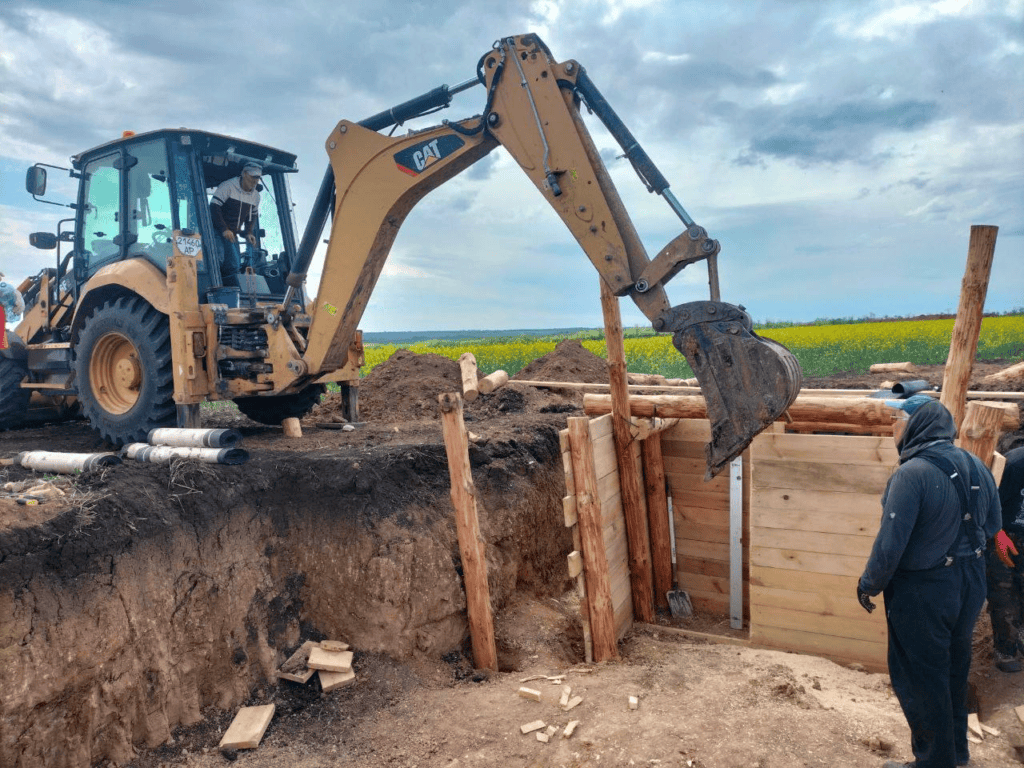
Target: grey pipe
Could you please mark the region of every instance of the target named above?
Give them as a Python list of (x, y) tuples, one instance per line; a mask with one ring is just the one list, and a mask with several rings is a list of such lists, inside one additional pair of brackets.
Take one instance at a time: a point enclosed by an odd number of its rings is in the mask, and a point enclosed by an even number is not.
[(183, 447), (233, 448), (243, 439), (241, 433), (234, 429), (201, 429), (179, 428), (158, 428), (150, 431), (147, 437), (147, 442), (152, 445), (161, 445)]
[(174, 459), (189, 459), (207, 463), (214, 463), (228, 465), (239, 465), (245, 463), (249, 458), (248, 452), (242, 449), (234, 448), (195, 447), (160, 445), (154, 446), (144, 443), (135, 443), (124, 446), (121, 453), (127, 458), (142, 462), (158, 464), (170, 463)]
[(67, 453), (43, 451), (29, 451), (18, 454), (17, 462), (20, 466), (37, 471), (55, 472), (65, 474), (90, 471), (101, 467), (118, 465), (122, 461), (115, 453)]

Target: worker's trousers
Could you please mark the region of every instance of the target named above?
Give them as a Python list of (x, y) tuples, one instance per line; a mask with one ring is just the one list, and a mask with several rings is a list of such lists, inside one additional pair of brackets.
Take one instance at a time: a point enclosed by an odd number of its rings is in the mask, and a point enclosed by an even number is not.
[(884, 593), (888, 630), (888, 663), (891, 681), (911, 731), (912, 748), (918, 768), (954, 768), (969, 761), (967, 734), (967, 701), (973, 629), (986, 597), (984, 558), (973, 556), (955, 558), (952, 565), (921, 571), (897, 571)]
[(220, 264), (223, 286), (239, 287), (239, 280), (238, 276), (240, 269), (241, 254), (238, 242), (233, 238), (229, 240), (218, 234), (220, 249)]
[(1020, 553), (1015, 559), (1015, 568), (1008, 568), (998, 557), (993, 539), (989, 541), (987, 553), (987, 581), (988, 609), (991, 619), (994, 648), (998, 653), (1011, 657), (1024, 653), (1024, 534), (1008, 533)]

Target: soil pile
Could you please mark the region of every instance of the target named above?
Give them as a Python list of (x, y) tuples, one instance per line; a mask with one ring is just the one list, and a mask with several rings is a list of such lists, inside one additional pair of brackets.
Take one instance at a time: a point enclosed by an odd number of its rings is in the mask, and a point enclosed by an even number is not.
[(607, 361), (584, 348), (579, 340), (567, 339), (558, 343), (552, 352), (530, 363), (511, 379), (516, 380), (554, 381), (590, 383), (608, 383), (609, 377)]

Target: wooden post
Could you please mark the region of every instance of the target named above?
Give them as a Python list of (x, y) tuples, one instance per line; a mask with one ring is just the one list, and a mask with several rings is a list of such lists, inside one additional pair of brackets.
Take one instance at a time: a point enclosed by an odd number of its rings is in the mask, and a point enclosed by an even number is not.
[(650, 536), (655, 604), (664, 611), (669, 609), (666, 593), (672, 588), (673, 579), (671, 555), (671, 544), (665, 476), (660, 434), (657, 433), (642, 441), (643, 470)]
[(618, 298), (612, 294), (604, 279), (600, 279), (602, 312), (604, 319), (612, 404), (612, 421), (619, 473), (622, 503), (626, 527), (633, 608), (637, 620), (647, 623), (653, 621), (653, 580), (647, 519), (642, 506), (641, 481), (632, 449), (633, 445), (623, 333)]
[(959, 306), (954, 326), (944, 374), (940, 401), (951, 413), (958, 429), (963, 421), (965, 412), (965, 401), (979, 339), (984, 305), (991, 270), (998, 227), (986, 225), (972, 225), (971, 230), (966, 269), (962, 282)]
[(478, 397), (478, 386), (477, 363), (474, 355), (469, 352), (465, 352), (459, 358), (462, 381), (463, 397), (466, 402), (472, 402)]
[(285, 436), (291, 438), (297, 438), (302, 437), (302, 433), (301, 424), (298, 418), (294, 417), (284, 418), (282, 423), (283, 431)]
[(979, 458), (991, 469), (997, 442), (1002, 430), (1004, 415), (1002, 409), (975, 401), (967, 404), (965, 415), (956, 444), (960, 447), (971, 452)]
[(442, 414), (442, 423), (451, 480), (451, 496), (454, 507), (467, 601), (467, 609), (475, 667), (498, 672), (497, 656), (487, 574), (485, 547), (480, 531), (477, 512), (476, 495), (468, 452), (468, 441), (463, 417), (462, 400), (456, 392), (438, 396)]
[(599, 497), (592, 445), (589, 430), (589, 419), (585, 417), (571, 417), (567, 419), (577, 503), (576, 510), (581, 542), (588, 607), (588, 617), (591, 631), (594, 661), (618, 659), (615, 623), (607, 558), (604, 545)]

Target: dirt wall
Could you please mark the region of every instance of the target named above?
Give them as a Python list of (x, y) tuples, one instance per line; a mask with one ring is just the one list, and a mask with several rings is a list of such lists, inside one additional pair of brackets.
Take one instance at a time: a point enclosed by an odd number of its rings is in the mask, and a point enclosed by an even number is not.
[[(465, 602), (443, 445), (389, 446), (352, 451), (260, 456), (240, 467), (123, 465), (87, 481), (102, 499), (90, 510), (69, 510), (40, 527), (3, 532), (0, 544), (0, 765), (58, 768), (131, 760), (135, 747), (165, 743), (174, 727), (196, 723), (205, 707), (236, 708), (305, 637), (343, 638), (359, 649), (402, 657), (418, 654), (439, 655), (460, 645), (466, 636)], [(492, 601), (497, 608), (517, 589), (558, 592), (565, 586), (565, 557), (572, 545), (561, 523), (562, 476), (555, 429), (540, 429), (524, 437), (474, 447), (472, 456), (483, 534), (487, 542)]]

